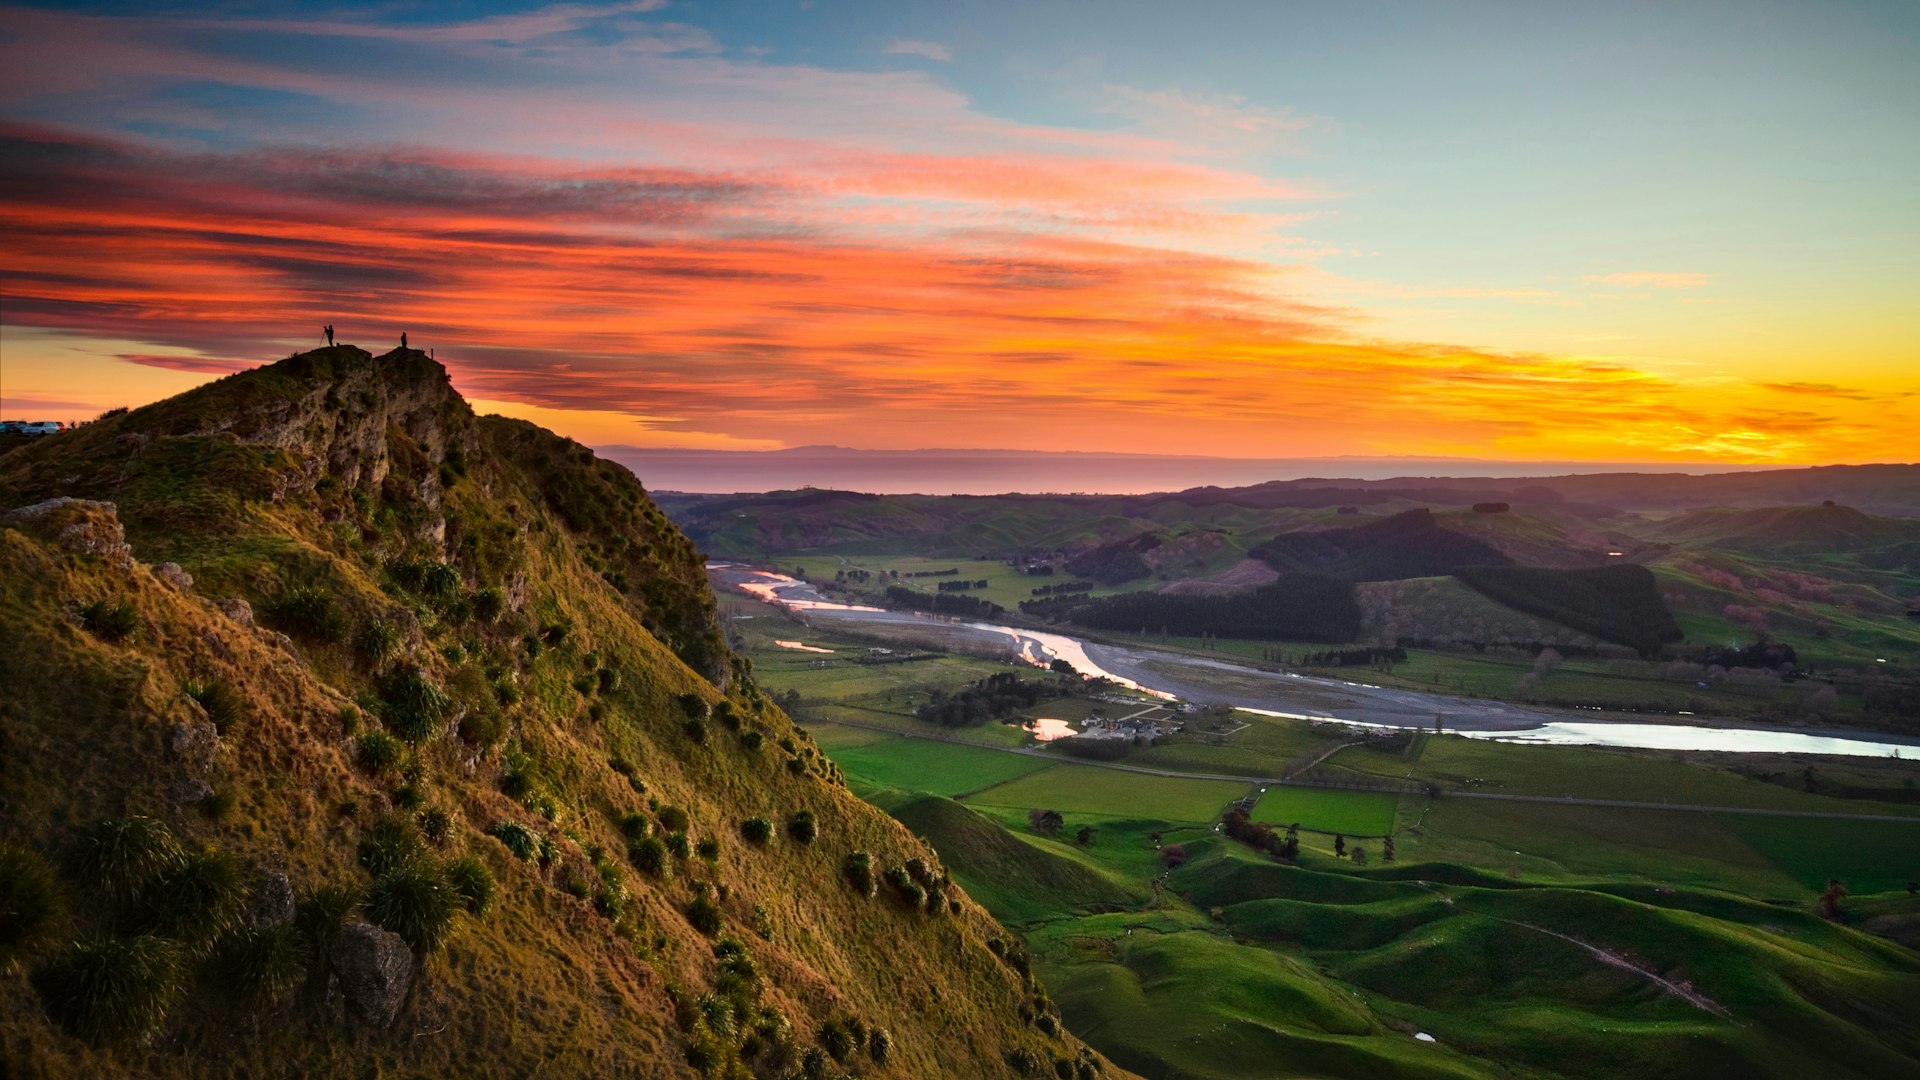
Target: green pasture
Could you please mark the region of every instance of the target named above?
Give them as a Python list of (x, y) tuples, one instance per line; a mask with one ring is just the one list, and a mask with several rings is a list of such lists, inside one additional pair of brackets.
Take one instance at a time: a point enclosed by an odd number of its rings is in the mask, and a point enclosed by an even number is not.
[(978, 793), (965, 801), (982, 806), (1055, 809), (1064, 814), (1089, 814), (1115, 817), (1148, 818), (1172, 822), (1212, 822), (1220, 816), (1228, 803), (1246, 794), (1249, 787), (1234, 782), (1153, 776), (1091, 766), (1061, 764)]
[(1281, 826), (1298, 823), (1302, 829), (1326, 833), (1342, 833), (1350, 836), (1382, 836), (1392, 832), (1399, 796), (1389, 793), (1271, 785), (1261, 797), (1252, 814), (1255, 821)]
[(1715, 816), (1716, 821), (1807, 889), (1818, 891), (1831, 879), (1841, 880), (1852, 893), (1872, 893), (1905, 890), (1910, 882), (1920, 881), (1920, 823), (1833, 820), (1726, 814)]
[(884, 740), (829, 750), (830, 756), (846, 774), (856, 790), (893, 788), (952, 796), (995, 786), (1050, 766), (1045, 760), (995, 750), (925, 739), (888, 737)]

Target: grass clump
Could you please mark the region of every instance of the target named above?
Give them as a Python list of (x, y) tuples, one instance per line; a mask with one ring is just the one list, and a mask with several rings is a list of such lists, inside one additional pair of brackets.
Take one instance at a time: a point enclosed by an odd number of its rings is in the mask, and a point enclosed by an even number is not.
[(490, 831), (512, 854), (524, 861), (533, 859), (539, 848), (538, 841), (533, 832), (520, 823), (509, 821), (503, 821), (496, 824)]
[(185, 856), (176, 868), (165, 874), (142, 892), (141, 901), (147, 929), (189, 946), (196, 954), (204, 954), (220, 938), (237, 925), (247, 900), (246, 873), (238, 858), (230, 853), (209, 848)]
[(265, 613), (270, 620), (291, 636), (315, 643), (330, 643), (342, 640), (347, 635), (348, 617), (338, 602), (330, 593), (317, 587), (301, 586), (290, 590), (267, 606)]
[(110, 602), (103, 599), (91, 602), (81, 607), (79, 612), (84, 628), (102, 640), (109, 642), (119, 642), (131, 636), (139, 626), (138, 614), (131, 602), (124, 599)]
[(686, 906), (685, 913), (690, 925), (704, 935), (711, 937), (718, 933), (722, 926), (722, 914), (718, 905), (703, 891)]
[(763, 817), (753, 817), (741, 822), (740, 831), (744, 840), (757, 846), (764, 845), (770, 841), (773, 831), (771, 822)]
[(222, 736), (230, 734), (244, 721), (246, 714), (245, 700), (242, 694), (229, 683), (217, 679), (206, 683), (189, 683), (185, 692), (199, 705)]
[(666, 845), (658, 836), (641, 836), (628, 844), (628, 858), (637, 869), (651, 876), (659, 877), (664, 875), (668, 867), (668, 850)]
[(381, 670), (398, 657), (401, 650), (403, 636), (398, 626), (388, 620), (376, 619), (367, 623), (356, 638), (355, 649), (361, 660), (368, 668), (376, 671)]
[(10, 845), (0, 845), (0, 970), (7, 969), (48, 944), (55, 938), (66, 917), (65, 895), (51, 866), (37, 852)]
[(485, 915), (495, 900), (497, 889), (496, 880), (488, 867), (476, 857), (469, 855), (454, 859), (446, 866), (446, 879), (466, 911), (473, 916)]
[(398, 765), (405, 753), (403, 744), (386, 731), (367, 731), (357, 739), (358, 758), (363, 767), (375, 775), (385, 773)]
[(226, 988), (237, 1000), (250, 1005), (265, 1006), (280, 1001), (297, 984), (309, 966), (311, 955), (308, 942), (295, 924), (284, 924), (243, 929), (225, 938), (220, 961), (220, 969)]
[(865, 851), (854, 851), (847, 856), (843, 863), (842, 872), (849, 885), (861, 896), (871, 899), (877, 892), (877, 884), (873, 871), (871, 854)]
[(183, 864), (184, 854), (166, 824), (150, 817), (134, 816), (101, 822), (92, 829), (82, 841), (79, 866), (80, 873), (91, 888), (97, 889), (116, 903), (130, 903), (147, 888)]
[(673, 805), (662, 805), (655, 809), (655, 815), (663, 830), (670, 832), (686, 832), (690, 827), (690, 817), (684, 809)]
[(454, 915), (464, 901), (442, 872), (428, 860), (416, 859), (391, 868), (377, 879), (366, 894), (365, 907), (368, 917), (379, 926), (401, 936), (420, 957), (438, 951), (451, 931)]
[(158, 1032), (183, 983), (183, 964), (178, 945), (152, 934), (75, 944), (36, 973), (34, 983), (49, 1014), (70, 1033), (94, 1045), (144, 1042)]
[(344, 921), (362, 903), (363, 893), (357, 887), (342, 885), (325, 885), (315, 890), (302, 899), (296, 910), (295, 924), (301, 940), (316, 953), (324, 955)]
[(787, 831), (790, 838), (799, 843), (810, 843), (816, 838), (818, 830), (813, 812), (808, 809), (801, 809), (790, 816), (787, 825)]
[(372, 876), (378, 877), (404, 864), (422, 859), (426, 854), (425, 845), (417, 827), (404, 817), (388, 816), (381, 819), (362, 840), (359, 849), (359, 858), (362, 865)]
[(396, 673), (385, 680), (383, 718), (387, 726), (405, 741), (416, 744), (430, 737), (447, 714), (450, 700), (444, 691), (417, 668)]

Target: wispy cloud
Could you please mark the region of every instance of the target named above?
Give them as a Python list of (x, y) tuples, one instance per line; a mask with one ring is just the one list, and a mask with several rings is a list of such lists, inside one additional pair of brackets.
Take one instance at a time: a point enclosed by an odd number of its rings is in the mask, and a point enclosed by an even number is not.
[(925, 40), (896, 38), (887, 43), (882, 52), (889, 55), (909, 55), (940, 62), (951, 62), (952, 56), (950, 48), (940, 43)]

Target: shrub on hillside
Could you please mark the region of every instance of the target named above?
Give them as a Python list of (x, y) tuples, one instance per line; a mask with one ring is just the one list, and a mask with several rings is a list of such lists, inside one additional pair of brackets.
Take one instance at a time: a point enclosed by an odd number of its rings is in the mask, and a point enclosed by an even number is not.
[(247, 895), (245, 871), (236, 855), (210, 848), (186, 855), (181, 862), (142, 891), (140, 904), (146, 929), (187, 945), (196, 953), (202, 953), (237, 924), (245, 907)]
[(787, 824), (787, 831), (790, 838), (799, 843), (810, 843), (817, 837), (817, 827), (813, 812), (809, 809), (803, 809), (791, 814)]
[(308, 945), (294, 924), (283, 923), (268, 926), (243, 928), (231, 934), (222, 942), (219, 966), (223, 986), (236, 1000), (252, 1005), (269, 1005), (282, 999), (299, 981), (309, 966), (311, 957)]
[(451, 931), (453, 917), (463, 901), (438, 867), (423, 858), (393, 868), (379, 877), (369, 889), (364, 904), (368, 917), (379, 926), (401, 936), (414, 950), (417, 958), (438, 951)]
[(66, 897), (51, 866), (37, 853), (25, 848), (0, 843), (0, 971), (4, 971), (54, 940), (66, 919)]
[(143, 1042), (157, 1033), (182, 986), (183, 966), (178, 945), (151, 934), (127, 938), (114, 938), (75, 944), (36, 973), (33, 981), (48, 1012), (68, 1032), (92, 1044)]
[(716, 861), (721, 851), (721, 844), (717, 837), (709, 835), (699, 839), (696, 846), (697, 853), (701, 859), (710, 863)]
[(178, 867), (184, 859), (184, 853), (165, 824), (151, 817), (134, 816), (101, 822), (90, 830), (81, 843), (79, 871), (89, 888), (99, 891), (117, 903), (130, 903), (152, 884)]
[(229, 683), (218, 679), (205, 683), (189, 683), (186, 687), (186, 692), (202, 709), (221, 735), (227, 735), (235, 731), (244, 721), (246, 714), (246, 704), (243, 695)]
[(363, 898), (363, 891), (353, 886), (331, 884), (320, 887), (307, 894), (299, 903), (296, 910), (295, 923), (302, 941), (317, 955), (325, 955), (339, 929), (346, 919), (360, 904)]
[(843, 863), (842, 869), (843, 875), (851, 887), (860, 895), (870, 899), (877, 894), (877, 886), (872, 867), (872, 856), (867, 851), (854, 851), (847, 856)]
[(690, 826), (690, 817), (684, 809), (674, 805), (662, 805), (655, 809), (655, 815), (663, 830), (670, 832), (678, 831), (684, 833)]
[(387, 772), (397, 766), (405, 754), (404, 746), (396, 738), (384, 731), (369, 731), (361, 734), (356, 741), (358, 761), (367, 771), (376, 775)]
[(300, 586), (290, 590), (266, 606), (264, 613), (268, 620), (293, 637), (317, 643), (329, 643), (338, 641), (345, 637), (348, 627), (347, 615), (334, 597), (323, 589), (311, 586)]
[(654, 836), (643, 836), (631, 841), (628, 846), (628, 858), (637, 869), (651, 876), (663, 876), (668, 867), (666, 844), (659, 838)]
[(139, 622), (137, 611), (131, 603), (125, 599), (111, 602), (103, 599), (91, 602), (81, 607), (79, 612), (84, 628), (104, 641), (118, 642), (128, 637), (138, 628)]
[(520, 823), (509, 821), (503, 821), (496, 824), (490, 831), (510, 852), (523, 861), (533, 859), (538, 849), (538, 842), (533, 832)]
[(691, 853), (691, 846), (689, 835), (683, 831), (669, 831), (664, 838), (664, 842), (668, 850), (678, 859), (687, 859)]
[(418, 743), (432, 736), (446, 715), (450, 702), (445, 692), (417, 668), (393, 673), (383, 681), (384, 700), (383, 719), (388, 727), (408, 743)]
[(416, 826), (404, 817), (390, 815), (377, 822), (360, 843), (358, 856), (362, 866), (372, 875), (377, 877), (396, 867), (424, 857), (426, 853), (424, 842)]
[(690, 924), (702, 934), (710, 937), (718, 933), (722, 926), (722, 914), (717, 904), (703, 891), (687, 905), (685, 912)]
[(506, 601), (503, 591), (497, 587), (490, 587), (475, 592), (471, 599), (472, 614), (475, 619), (484, 623), (494, 623), (506, 611)]
[(467, 855), (452, 860), (446, 867), (446, 879), (466, 911), (475, 916), (484, 915), (492, 906), (496, 893), (496, 882), (489, 868), (475, 856)]
[(742, 822), (740, 828), (742, 836), (747, 842), (756, 845), (763, 845), (769, 842), (773, 831), (771, 822), (763, 817), (753, 817)]
[(382, 670), (400, 654), (404, 636), (393, 622), (382, 619), (375, 619), (368, 622), (361, 630), (355, 641), (355, 650), (364, 664), (371, 670)]

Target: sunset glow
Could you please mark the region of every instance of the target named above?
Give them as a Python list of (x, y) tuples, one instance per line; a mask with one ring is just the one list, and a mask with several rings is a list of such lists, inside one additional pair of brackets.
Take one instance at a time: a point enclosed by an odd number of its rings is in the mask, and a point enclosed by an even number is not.
[[(755, 23), (743, 16), (646, 2), (477, 11), (449, 20), (366, 14), (135, 15), (6, 8), (0, 44), (0, 265), (6, 275), (0, 412), (70, 418), (154, 399), (219, 374), (318, 345), (322, 323), (364, 348), (431, 347), (469, 398), (597, 444), (752, 449), (822, 443), (1291, 456), (1408, 454), (1514, 459), (1814, 463), (1909, 459), (1920, 400), (1913, 73), (1855, 12), (1801, 57), (1848, 87), (1887, 92), (1817, 132), (1784, 115), (1773, 138), (1744, 132), (1723, 88), (1646, 117), (1702, 146), (1690, 157), (1604, 126), (1564, 135), (1643, 147), (1645, 175), (1626, 206), (1614, 174), (1568, 181), (1526, 116), (1461, 116), (1431, 137), (1472, 146), (1511, 122), (1515, 146), (1488, 150), (1486, 191), (1458, 187), (1373, 95), (1351, 108), (1299, 78), (1226, 61), (1178, 66), (1179, 38), (1144, 86), (1127, 81), (1110, 34), (1148, 31), (1139, 12), (1083, 39), (1002, 10), (964, 28), (943, 15), (872, 21), (828, 5)], [(1610, 38), (1573, 52), (1542, 92), (1584, 117), (1627, 81), (1693, 86), (1655, 53), (1641, 70), (1593, 71)], [(1513, 27), (1503, 48), (1560, 42), (1577, 27)], [(1468, 86), (1433, 92), (1461, 107), (1486, 100)], [(1535, 193), (1492, 219), (1488, 199)], [(1328, 49), (1351, 48), (1352, 27), (1329, 33)], [(1859, 153), (1810, 165), (1807, 152)]]

